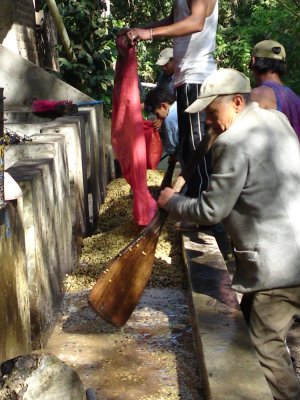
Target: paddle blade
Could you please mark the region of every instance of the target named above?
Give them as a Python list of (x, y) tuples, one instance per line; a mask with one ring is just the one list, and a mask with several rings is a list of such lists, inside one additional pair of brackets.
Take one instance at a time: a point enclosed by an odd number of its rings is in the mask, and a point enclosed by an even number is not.
[[(143, 229), (141, 233), (112, 260), (97, 281), (91, 291), (88, 300), (90, 305), (103, 319), (112, 324), (119, 327), (123, 326), (130, 317), (140, 299), (149, 280), (152, 272), (156, 248), (160, 233), (167, 217), (167, 212), (163, 210), (158, 210), (151, 222)], [(175, 162), (171, 162), (168, 167), (161, 186), (161, 189), (165, 187), (171, 183), (175, 166)]]
[(140, 236), (134, 243), (129, 245), (116, 257), (111, 261), (102, 275), (101, 275), (92, 289), (89, 296), (89, 304), (103, 319), (112, 324), (119, 327), (123, 326), (130, 317), (140, 299), (152, 273), (156, 247), (159, 236), (159, 229), (146, 229), (145, 234)]

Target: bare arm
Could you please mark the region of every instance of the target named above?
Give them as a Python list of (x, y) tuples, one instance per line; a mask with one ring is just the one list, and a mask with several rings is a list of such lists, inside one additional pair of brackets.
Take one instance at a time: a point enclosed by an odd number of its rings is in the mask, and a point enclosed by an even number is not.
[(139, 28), (130, 28), (126, 27), (122, 29), (118, 32), (118, 36), (126, 36), (129, 31), (138, 30), (136, 29), (143, 30), (148, 30), (152, 28), (152, 29), (158, 27), (169, 25), (173, 23), (173, 8), (171, 14), (167, 17), (156, 22), (152, 22), (144, 25)]
[(172, 24), (173, 24), (173, 11), (172, 9), (172, 13), (167, 17), (163, 19), (156, 22), (149, 23), (142, 27), (142, 29), (147, 29), (160, 27), (165, 26)]
[(207, 0), (192, 0), (190, 9), (191, 11), (190, 15), (186, 18), (182, 20), (163, 27), (159, 27), (153, 30), (153, 37), (176, 37), (188, 35), (197, 32), (202, 31), (205, 21), (207, 14)]
[(205, 18), (209, 15), (208, 0), (191, 0), (190, 8), (191, 12), (188, 17), (180, 21), (173, 23), (173, 12), (171, 15), (171, 20), (170, 17), (162, 21), (166, 23), (171, 22), (166, 25), (160, 25), (161, 20), (157, 25), (148, 25), (146, 29), (133, 28), (128, 31), (127, 34), (128, 39), (131, 41), (131, 44), (138, 40), (149, 40), (153, 38), (159, 38), (164, 37), (168, 38), (188, 35), (197, 32), (202, 31), (205, 22)]

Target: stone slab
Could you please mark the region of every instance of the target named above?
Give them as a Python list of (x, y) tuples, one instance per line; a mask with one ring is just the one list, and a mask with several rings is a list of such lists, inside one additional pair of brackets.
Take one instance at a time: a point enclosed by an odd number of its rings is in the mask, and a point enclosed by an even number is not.
[[(56, 120), (49, 124), (44, 125), (41, 129), (41, 135), (54, 135), (58, 134), (65, 137), (66, 147), (66, 152), (68, 163), (70, 187), (71, 190), (73, 230), (76, 234), (77, 241), (81, 243), (81, 237), (87, 235), (90, 231), (90, 226), (88, 206), (88, 192), (87, 169), (86, 157), (85, 136), (81, 129), (81, 123), (76, 119), (65, 122)], [(39, 135), (34, 137), (38, 139)]]
[(105, 123), (103, 105), (101, 104), (94, 106), (96, 112), (96, 116), (98, 128), (98, 135), (99, 145), (98, 149), (99, 153), (99, 162), (100, 174), (98, 175), (100, 188), (101, 199), (104, 200), (106, 195), (106, 191), (107, 185), (110, 181), (110, 174), (115, 171), (110, 171), (106, 164), (111, 165), (107, 162), (107, 158), (113, 158), (112, 152), (108, 154), (108, 149), (106, 145), (111, 145), (111, 138), (107, 142), (105, 131)]
[(1, 365), (1, 370), (5, 370), (5, 374), (1, 383), (0, 394), (0, 399), (11, 399), (16, 398), (20, 400), (87, 400), (85, 389), (77, 373), (71, 367), (66, 364), (61, 362), (58, 358), (51, 355), (44, 354), (36, 355), (34, 354), (23, 357), (19, 357), (9, 360)]
[(0, 291), (0, 324), (1, 328), (0, 341), (0, 362), (17, 356), (26, 354), (31, 351), (29, 299), (25, 251), (25, 237), (20, 210), (22, 199), (17, 200), (19, 201), (8, 202), (5, 208), (0, 211), (0, 264), (1, 268)]
[(106, 169), (100, 158), (103, 150), (103, 141), (101, 137), (101, 132), (95, 107), (79, 107), (79, 115), (84, 115), (86, 123), (86, 131), (89, 138), (89, 146), (90, 166), (91, 168), (88, 182), (89, 183), (91, 222), (93, 227), (97, 225), (100, 206), (104, 200), (103, 193), (101, 186), (101, 177), (106, 175)]
[[(68, 216), (70, 212), (70, 196), (69, 173), (65, 137), (59, 134), (51, 135), (33, 134), (31, 137), (32, 142), (27, 142), (23, 144), (13, 145), (8, 147), (5, 153), (5, 167), (9, 168), (18, 162), (39, 159), (53, 158), (54, 162), (54, 166), (55, 178), (57, 183), (56, 188), (58, 197), (61, 199), (62, 210), (66, 209), (65, 216)], [(67, 219), (66, 224), (69, 223)]]
[[(33, 140), (32, 145), (37, 146), (42, 136), (38, 135), (60, 135), (64, 136), (66, 145), (66, 153), (68, 164), (70, 185), (72, 204), (72, 215), (74, 239), (78, 245), (78, 251), (81, 246), (82, 238), (90, 231), (90, 227), (88, 207), (88, 192), (85, 136), (81, 129), (82, 124), (78, 118), (68, 118), (66, 122), (57, 120), (31, 123), (30, 122), (14, 123), (5, 123), (5, 128), (9, 131), (17, 133), (21, 136), (25, 135)], [(52, 149), (45, 148), (44, 151), (36, 147), (30, 148), (30, 143), (26, 142), (25, 148), (15, 146), (14, 154), (17, 152), (21, 154), (12, 156), (19, 160), (21, 156), (27, 157), (26, 155), (29, 151), (33, 159), (37, 156), (34, 153), (40, 154), (40, 150), (45, 157), (48, 151), (52, 152)], [(10, 165), (7, 159), (6, 164)]]
[(21, 187), (23, 194), (23, 204), (21, 216), (25, 234), (26, 258), (28, 280), (33, 348), (41, 347), (42, 337), (55, 319), (55, 313), (61, 304), (62, 296), (62, 283), (65, 276), (67, 265), (69, 263), (70, 245), (66, 240), (70, 235), (66, 231), (72, 228), (66, 224), (69, 216), (64, 217), (63, 210), (56, 206), (62, 201), (57, 196), (54, 158), (38, 159), (16, 163), (8, 171)]

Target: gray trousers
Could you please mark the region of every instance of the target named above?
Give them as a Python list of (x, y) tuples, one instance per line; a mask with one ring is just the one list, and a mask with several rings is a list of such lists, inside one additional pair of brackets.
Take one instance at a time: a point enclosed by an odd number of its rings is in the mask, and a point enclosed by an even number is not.
[(254, 294), (249, 323), (250, 335), (256, 350), (266, 378), (275, 400), (300, 400), (300, 383), (293, 367), (289, 352), (286, 345), (286, 339), (294, 318), (300, 315), (300, 287), (296, 287), (257, 292)]

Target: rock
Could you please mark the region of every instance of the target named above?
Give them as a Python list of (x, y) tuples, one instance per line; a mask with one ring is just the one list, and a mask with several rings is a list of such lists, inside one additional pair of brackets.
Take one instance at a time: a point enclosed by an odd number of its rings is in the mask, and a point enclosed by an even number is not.
[(63, 363), (55, 356), (44, 354), (37, 354), (18, 357), (7, 361), (1, 364), (0, 391), (0, 400), (86, 400), (85, 389), (77, 373), (67, 365)]
[(86, 391), (86, 396), (87, 400), (96, 400), (96, 398), (95, 391), (93, 389), (89, 388)]

